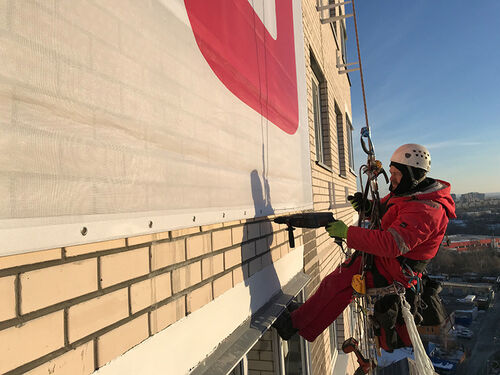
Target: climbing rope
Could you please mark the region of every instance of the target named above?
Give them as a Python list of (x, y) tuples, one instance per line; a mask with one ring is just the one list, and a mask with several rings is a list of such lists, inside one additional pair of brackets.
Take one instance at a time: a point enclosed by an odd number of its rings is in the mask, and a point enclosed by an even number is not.
[[(380, 200), (377, 178), (382, 174), (388, 184), (389, 182), (388, 176), (382, 167), (382, 163), (375, 158), (375, 152), (371, 138), (371, 133), (368, 118), (367, 105), (359, 40), (355, 4), (355, 0), (351, 0), (352, 6), (359, 68), (366, 126), (361, 129), (361, 136), (360, 140), (363, 151), (367, 154), (367, 162), (360, 167), (360, 181), (362, 200), (359, 213), (358, 226), (362, 226), (365, 219), (365, 204), (370, 197), (372, 202), (370, 212), (366, 213), (369, 220), (368, 229), (381, 229)], [(415, 359), (419, 374), (426, 375), (434, 374), (434, 369), (432, 363), (426, 353), (424, 348), (408, 303), (405, 298), (405, 286), (394, 284), (385, 288), (377, 288), (378, 290), (368, 290), (364, 287), (365, 293), (360, 294), (355, 292), (357, 309), (355, 313), (364, 315), (363, 324), (365, 331), (364, 340), (367, 347), (375, 357), (377, 353), (374, 343), (374, 328), (367, 313), (373, 297), (387, 294), (395, 294), (399, 296), (404, 320), (406, 325), (415, 354)], [(353, 285), (356, 281), (360, 286), (364, 281), (364, 277), (367, 267), (368, 255), (363, 252), (361, 265), (362, 269), (359, 281), (353, 280)], [(367, 175), (366, 185), (363, 184), (363, 174)], [(420, 289), (420, 284), (416, 283), (415, 288)], [(374, 259), (370, 259), (371, 264)]]
[(417, 329), (414, 319), (413, 315), (411, 314), (410, 307), (409, 303), (405, 300), (404, 294), (399, 294), (402, 309), (402, 313), (405, 323), (414, 351), (415, 360), (418, 371), (417, 370), (418, 374), (425, 375), (434, 375), (435, 371), (433, 365), (426, 352)]

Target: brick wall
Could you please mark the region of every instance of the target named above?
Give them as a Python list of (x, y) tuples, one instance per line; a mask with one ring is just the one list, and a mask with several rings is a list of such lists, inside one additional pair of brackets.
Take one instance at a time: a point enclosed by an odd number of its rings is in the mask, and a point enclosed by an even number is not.
[[(302, 0), (303, 11), (304, 45), (306, 60), (306, 79), (308, 96), (313, 202), (315, 211), (333, 211), (334, 216), (350, 224), (353, 219), (353, 211), (346, 199), (346, 195), (354, 193), (356, 189), (356, 175), (346, 170), (347, 154), (345, 119), (345, 111), (350, 112), (350, 84), (346, 75), (339, 75), (336, 66), (336, 54), (341, 44), (335, 39), (330, 24), (320, 24), (320, 14), (316, 9), (317, 2), (313, 0)], [(343, 257), (341, 252), (323, 229), (304, 231), (304, 269), (312, 278), (305, 291), (307, 297), (315, 291), (322, 279), (339, 265)], [(326, 146), (325, 153), (326, 168), (315, 163), (316, 153), (312, 99), (312, 72), (311, 62), (308, 58), (312, 53), (325, 80), (321, 83), (323, 136), (327, 138), (324, 142)], [(313, 374), (331, 374), (334, 364), (331, 357), (329, 331), (325, 330), (311, 346), (311, 365)], [(338, 339), (349, 337), (348, 310), (337, 319)], [(351, 363), (348, 374), (355, 372)]]
[[(5, 257), (0, 258), (0, 288), (2, 299), (0, 306), (0, 373), (19, 374), (31, 371), (42, 374), (55, 368), (60, 375), (73, 368), (71, 374), (88, 374), (147, 338), (201, 307), (250, 276), (288, 253), (289, 249), (285, 227), (272, 223), (267, 219), (253, 219), (103, 242)], [(301, 231), (296, 232), (298, 246), (302, 243)]]
[(279, 351), (275, 346), (277, 341), (273, 340), (271, 331), (267, 331), (253, 347), (247, 355), (248, 365), (248, 375), (271, 375), (276, 374), (279, 367), (275, 360), (275, 352)]

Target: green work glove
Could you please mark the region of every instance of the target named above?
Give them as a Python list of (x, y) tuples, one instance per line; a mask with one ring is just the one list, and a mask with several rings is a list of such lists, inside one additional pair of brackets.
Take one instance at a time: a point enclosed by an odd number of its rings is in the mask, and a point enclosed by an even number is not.
[[(362, 195), (359, 191), (353, 195), (349, 195), (347, 198), (348, 200), (351, 204), (354, 209), (359, 212), (362, 205), (363, 200)], [(371, 209), (371, 201), (367, 200), (366, 199), (364, 206), (364, 212), (369, 212)]]
[(330, 237), (343, 238), (347, 238), (348, 227), (343, 221), (339, 220), (336, 221), (328, 224), (327, 223), (326, 230), (329, 233)]

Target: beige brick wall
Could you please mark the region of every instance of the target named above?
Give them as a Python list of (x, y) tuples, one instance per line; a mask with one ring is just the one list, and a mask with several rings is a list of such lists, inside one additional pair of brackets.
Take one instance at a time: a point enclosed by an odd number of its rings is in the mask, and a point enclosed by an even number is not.
[(2, 356), (0, 363), (0, 373), (4, 373), (52, 352), (56, 350), (64, 347), (64, 312), (61, 310), (30, 321), (21, 326), (14, 326), (0, 331), (0, 352)]
[(128, 289), (121, 289), (119, 290), (73, 306), (68, 309), (68, 338), (70, 342), (74, 342), (101, 329), (125, 318), (129, 315), (128, 302)]
[(137, 318), (101, 336), (97, 338), (97, 350), (98, 366), (100, 367), (146, 339), (149, 335), (148, 316), (146, 313)]
[(153, 334), (158, 332), (162, 330), (182, 318), (186, 315), (186, 306), (185, 297), (181, 297), (167, 304), (156, 309), (151, 312), (151, 330)]
[(0, 321), (7, 320), (16, 317), (16, 307), (15, 282), (16, 276), (8, 276), (0, 278), (0, 294), (2, 302), (0, 305)]
[(78, 374), (86, 375), (93, 373), (95, 368), (94, 363), (94, 345), (93, 341), (90, 341), (69, 351), (62, 355), (39, 366), (25, 373), (27, 375), (55, 375)]
[(105, 288), (112, 285), (148, 274), (149, 272), (149, 247), (145, 247), (134, 250), (104, 256), (100, 258), (101, 280), (101, 286)]
[(274, 357), (274, 352), (278, 352), (278, 348), (274, 347), (274, 342), (272, 338), (272, 331), (267, 331), (252, 348), (247, 355), (249, 375), (269, 375), (278, 374), (279, 364), (275, 363)]
[[(96, 291), (98, 286), (97, 281), (97, 259), (94, 258), (36, 270), (31, 271), (20, 274), (21, 294), (21, 313), (24, 314), (36, 310), (67, 300)], [(43, 284), (44, 288), (40, 288)]]
[[(68, 247), (0, 258), (0, 289), (2, 297), (0, 312), (0, 336), (8, 340), (16, 334), (23, 338), (23, 332), (33, 333), (49, 329), (57, 333), (50, 342), (34, 342), (25, 355), (16, 357), (3, 365), (15, 374), (29, 372), (36, 373), (73, 371), (77, 374), (86, 374), (129, 349), (152, 334), (157, 333), (192, 312), (201, 308), (265, 266), (287, 254), (289, 250), (283, 226), (270, 225), (267, 218), (259, 220), (237, 221), (226, 224), (189, 228), (185, 230)], [(251, 240), (246, 234), (250, 225), (253, 233)], [(9, 350), (16, 350), (18, 344), (9, 344)], [(302, 244), (301, 235), (297, 233), (297, 242)], [(59, 331), (50, 327), (60, 323)], [(260, 238), (261, 231), (269, 237)], [(79, 356), (81, 364), (74, 363)]]

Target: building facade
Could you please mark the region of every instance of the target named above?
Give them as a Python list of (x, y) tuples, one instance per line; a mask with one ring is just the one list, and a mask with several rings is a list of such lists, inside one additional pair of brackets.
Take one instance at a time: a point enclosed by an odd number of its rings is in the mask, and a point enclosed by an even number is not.
[[(306, 299), (316, 290), (322, 280), (346, 258), (323, 229), (295, 229), (295, 248), (291, 248), (286, 226), (272, 222), (277, 215), (304, 211), (298, 203), (290, 209), (278, 205), (279, 195), (269, 191), (269, 186), (282, 186), (277, 181), (291, 179), (286, 172), (267, 180), (265, 159), (284, 160), (263, 151), (253, 158), (264, 164), (264, 170), (250, 172), (252, 212), (243, 211), (236, 219), (222, 209), (220, 217), (198, 221), (204, 212), (189, 216), (192, 225), (185, 224), (158, 231), (156, 218), (144, 222), (148, 229), (137, 235), (112, 235), (110, 239), (97, 241), (92, 237), (98, 224), (75, 222), (82, 240), (72, 243), (52, 234), (50, 225), (18, 241), (39, 243), (38, 249), (4, 252), (0, 258), (0, 374), (50, 374), (179, 373), (210, 374), (221, 373), (262, 375), (281, 374), (353, 374), (357, 366), (354, 356), (344, 355), (340, 349), (342, 341), (359, 331), (357, 314), (349, 308), (312, 344), (297, 337), (284, 343), (269, 325), (291, 298)], [(161, 28), (167, 20), (192, 37), (188, 21), (194, 29), (197, 18), (189, 13), (192, 1), (168, 3), (152, 0), (139, 7), (136, 2), (45, 1), (0, 2), (0, 22), (2, 41), (11, 63), (0, 75), (0, 120), (19, 140), (16, 153), (36, 147), (39, 152), (16, 173), (25, 173), (29, 163), (50, 171), (56, 162), (78, 164), (83, 183), (99, 172), (99, 180), (91, 184), (88, 191), (99, 191), (103, 185), (120, 185), (120, 189), (93, 198), (93, 208), (139, 204), (162, 204), (161, 200), (145, 199), (115, 168), (128, 157), (112, 147), (96, 155), (86, 141), (65, 151), (63, 158), (54, 160), (55, 140), (72, 141), (71, 137), (62, 139), (60, 127), (69, 128), (76, 139), (91, 134), (93, 141), (106, 142), (109, 135), (99, 130), (105, 125), (122, 131), (124, 143), (143, 143), (135, 128), (175, 118), (165, 110), (174, 102), (178, 111), (186, 110), (187, 104), (164, 89), (179, 84), (171, 76), (179, 75), (187, 82), (193, 73), (181, 63), (172, 71), (173, 54), (157, 57), (165, 42), (182, 48), (182, 38)], [(278, 4), (289, 4), (299, 26), (303, 56), (295, 59), (304, 83), (303, 106), (307, 141), (307, 185), (311, 198), (308, 210), (333, 212), (334, 216), (351, 225), (357, 218), (346, 197), (356, 191), (356, 184), (349, 74), (343, 71), (347, 63), (345, 15), (351, 11), (339, 1), (299, 1), (278, 1), (274, 13), (282, 14)], [(14, 207), (37, 208), (42, 200), (52, 207), (66, 199), (83, 211), (74, 212), (76, 216), (86, 213), (86, 191), (73, 175), (62, 188), (47, 194), (45, 182), (31, 185)], [(164, 140), (183, 149), (185, 162), (191, 145), (172, 134), (150, 133), (149, 141)], [(149, 175), (155, 183), (145, 189), (174, 185), (178, 176), (164, 176), (159, 168)], [(219, 199), (189, 185), (168, 192), (190, 191), (192, 200)], [(233, 155), (221, 140), (219, 148), (208, 153), (210, 159), (230, 160)], [(206, 122), (225, 121), (226, 112), (207, 113)], [(269, 120), (273, 115), (260, 108), (248, 98), (246, 104)], [(13, 177), (1, 187), (9, 194), (8, 186), (24, 186)], [(273, 121), (288, 131), (289, 123), (277, 114)], [(213, 98), (223, 109), (226, 101), (214, 91)], [(193, 140), (212, 136), (208, 130), (193, 135)], [(263, 19), (269, 10), (262, 5), (263, 17), (254, 6), (255, 12)], [(50, 212), (40, 207), (41, 217), (52, 217)], [(120, 193), (130, 194), (131, 199), (118, 201)], [(277, 130), (268, 123), (263, 128), (271, 134)], [(233, 3), (249, 10), (249, 1)], [(238, 121), (244, 121), (255, 112), (245, 112)], [(15, 212), (13, 207), (5, 205), (1, 212)], [(214, 139), (224, 139), (225, 133), (220, 130)], [(195, 175), (205, 176), (203, 168), (197, 168)], [(22, 134), (33, 131), (35, 141)], [(133, 228), (135, 214), (126, 219)], [(172, 75), (162, 79), (161, 69)], [(195, 79), (187, 87), (198, 89)], [(147, 168), (146, 163), (137, 168), (137, 173)], [(291, 183), (282, 190), (295, 190)], [(227, 197), (237, 194), (228, 188)], [(262, 150), (273, 145), (262, 143)], [(196, 42), (203, 49), (203, 39)]]

